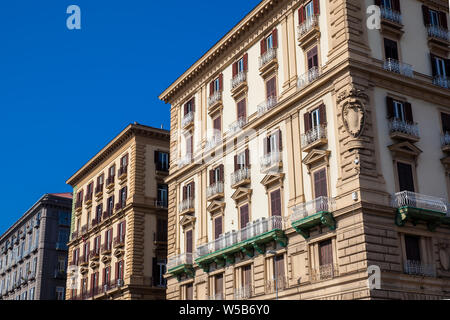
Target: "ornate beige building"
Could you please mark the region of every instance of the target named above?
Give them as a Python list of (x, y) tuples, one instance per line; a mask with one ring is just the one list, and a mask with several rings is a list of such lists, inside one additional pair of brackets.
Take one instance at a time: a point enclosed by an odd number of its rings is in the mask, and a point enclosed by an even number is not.
[(66, 299), (164, 299), (166, 283), (164, 277), (167, 253), (167, 222), (168, 190), (164, 180), (168, 175), (169, 155), (169, 131), (153, 128), (134, 123), (128, 126), (116, 137), (67, 181), (74, 189), (73, 211), (69, 247), (69, 271), (66, 295)]
[[(450, 298), (450, 212), (448, 203), (450, 191), (450, 119), (448, 1), (388, 0), (379, 1), (333, 0), (264, 0), (160, 95), (160, 99), (171, 104), (171, 161), (169, 183), (167, 299), (435, 299)], [(382, 278), (376, 282), (378, 267)]]

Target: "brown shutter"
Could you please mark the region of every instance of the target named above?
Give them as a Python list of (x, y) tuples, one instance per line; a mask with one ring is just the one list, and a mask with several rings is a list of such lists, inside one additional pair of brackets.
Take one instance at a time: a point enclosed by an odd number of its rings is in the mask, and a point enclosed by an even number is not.
[(386, 97), (387, 113), (388, 119), (393, 119), (395, 117), (394, 108), (394, 99), (388, 96)]
[(278, 189), (270, 193), (271, 203), (271, 210), (272, 216), (281, 216), (281, 204), (280, 189)]
[(213, 128), (216, 130), (221, 132), (221, 116), (218, 116), (218, 117), (214, 119), (213, 124)]
[(302, 24), (304, 21), (304, 8), (302, 5), (298, 11), (299, 17), (299, 24)]
[(224, 182), (224, 166), (222, 163), (219, 167), (219, 180), (220, 182)]
[(243, 99), (238, 103), (238, 119), (243, 118), (245, 119), (246, 117), (246, 101), (247, 100)]
[(326, 108), (325, 104), (321, 104), (319, 107), (319, 118), (320, 116), (319, 123), (321, 124), (325, 124), (326, 122)]
[(264, 155), (267, 155), (269, 152), (268, 136), (267, 138), (266, 136), (263, 140)]
[(187, 198), (187, 186), (184, 186), (183, 189), (183, 200), (186, 200)]
[(238, 170), (237, 155), (235, 155), (234, 158), (234, 171), (236, 172)]
[(412, 108), (410, 103), (406, 102), (404, 104), (405, 108), (405, 112), (406, 120), (410, 122), (412, 122), (414, 121), (413, 118)]
[(311, 114), (308, 112), (304, 114), (304, 119), (305, 133), (307, 133), (310, 129), (311, 131)]
[(275, 29), (272, 31), (273, 43), (273, 47), (276, 48), (278, 47), (278, 34), (277, 29)]
[(249, 208), (248, 204), (246, 204), (240, 207), (240, 225), (241, 229), (246, 227), (246, 226), (249, 221)]
[(400, 4), (399, 0), (393, 0), (392, 3), (393, 5), (393, 9), (398, 12), (401, 12)]
[(219, 76), (219, 91), (222, 91), (223, 89), (223, 76), (222, 72)]
[(261, 50), (261, 55), (263, 55), (266, 51), (266, 39), (262, 39), (264, 40), (261, 40), (260, 44)]
[(248, 53), (245, 53), (243, 57), (243, 59), (244, 71), (248, 71)]
[(282, 151), (282, 131), (280, 130), (279, 129), (277, 134), (278, 138), (278, 151)]
[(188, 253), (192, 253), (193, 246), (192, 237), (192, 230), (190, 230), (186, 232), (186, 252)]
[(326, 169), (324, 168), (314, 173), (314, 186), (315, 198), (317, 198), (321, 196), (327, 196), (327, 186), (326, 173)]
[(195, 182), (191, 182), (192, 197), (194, 200), (195, 196)]
[(209, 172), (210, 174), (210, 186), (214, 184), (214, 170), (210, 170)]
[(332, 245), (331, 239), (328, 240), (324, 241), (323, 241), (319, 243), (319, 262), (320, 266), (326, 265), (333, 264)]
[(191, 100), (192, 110), (194, 113), (195, 111), (195, 98), (194, 96)]
[(443, 29), (447, 30), (448, 29), (447, 22), (446, 13), (444, 12), (439, 12), (439, 19), (440, 25)]
[(215, 238), (213, 239), (218, 239), (222, 233), (222, 216), (218, 217), (214, 220), (215, 228)]
[[(319, 0), (313, 0), (314, 14), (315, 15), (319, 15), (320, 13)], [(393, 0), (395, 1), (397, 0)]]
[(214, 82), (213, 80), (210, 84), (210, 95), (211, 97), (214, 93)]
[(248, 266), (243, 267), (243, 280), (242, 285), (245, 286), (251, 285), (251, 265), (246, 265)]
[(430, 19), (429, 8), (427, 6), (423, 5), (422, 4), (422, 9), (424, 25), (427, 26), (430, 24)]
[(284, 255), (279, 255), (274, 257), (274, 262), (276, 265), (276, 273), (275, 275), (278, 280), (279, 281), (283, 281), (282, 278), (284, 278), (285, 274), (284, 259)]
[[(185, 116), (188, 112), (187, 104), (188, 103), (184, 104), (184, 114)], [(110, 174), (109, 175), (110, 177)]]
[(238, 64), (236, 61), (235, 63), (233, 63), (232, 69), (232, 73), (233, 79), (238, 73)]
[(245, 165), (248, 169), (249, 165), (249, 151), (248, 147), (245, 151)]

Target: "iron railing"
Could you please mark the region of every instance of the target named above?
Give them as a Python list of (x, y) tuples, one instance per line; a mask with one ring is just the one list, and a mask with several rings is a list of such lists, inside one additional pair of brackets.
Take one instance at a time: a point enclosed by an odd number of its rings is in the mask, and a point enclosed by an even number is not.
[(234, 299), (237, 300), (245, 300), (250, 298), (254, 296), (254, 288), (252, 285), (248, 284), (239, 288), (235, 288), (234, 293)]
[(215, 134), (209, 139), (207, 141), (205, 145), (205, 151), (209, 150), (213, 148), (219, 144), (222, 140), (221, 135), (219, 134)]
[(445, 133), (445, 134), (441, 136), (441, 145), (442, 147), (446, 146), (450, 146), (450, 133), (448, 132)]
[(194, 254), (192, 253), (186, 253), (188, 252), (184, 253), (171, 257), (168, 258), (167, 267), (168, 270), (172, 269), (178, 266), (186, 264), (192, 265), (193, 263)]
[(224, 294), (222, 293), (218, 293), (208, 296), (208, 300), (224, 300)]
[(321, 73), (321, 69), (317, 67), (312, 67), (305, 73), (299, 76), (297, 83), (297, 87), (300, 89), (304, 88), (306, 86), (314, 81), (320, 77)]
[(311, 129), (307, 132), (301, 135), (301, 143), (303, 148), (307, 146), (320, 139), (326, 139), (327, 137), (327, 129), (326, 125), (322, 124)]
[(380, 7), (381, 13), (381, 17), (384, 19), (392, 21), (399, 24), (402, 24), (402, 16), (400, 12), (392, 10), (392, 9), (384, 7)]
[(450, 78), (446, 77), (447, 76), (438, 75), (433, 78), (433, 84), (440, 87), (448, 89), (450, 88)]
[(406, 260), (404, 264), (404, 271), (406, 274), (424, 276), (434, 277), (436, 276), (435, 267), (433, 264), (426, 264), (420, 261), (412, 260)]
[(266, 100), (257, 106), (257, 111), (259, 116), (261, 116), (266, 113), (274, 107), (276, 106), (277, 102), (277, 98), (276, 96), (272, 96), (268, 98)]
[(241, 117), (236, 121), (229, 125), (228, 131), (227, 134), (231, 135), (236, 133), (237, 132), (241, 131), (242, 128), (246, 125), (247, 121), (248, 120), (244, 117)]
[(233, 77), (231, 81), (231, 85), (232, 89), (236, 88), (240, 84), (246, 81), (246, 72), (242, 71), (237, 74), (237, 75)]
[(429, 37), (433, 37), (449, 41), (449, 31), (446, 29), (439, 27), (440, 26), (429, 25), (427, 28), (428, 35)]
[(209, 107), (213, 105), (217, 102), (222, 100), (222, 93), (219, 91), (215, 91), (210, 97), (209, 95), (208, 101), (208, 105)]
[(416, 137), (419, 137), (419, 128), (417, 123), (407, 121), (396, 118), (392, 118), (389, 122), (389, 128), (390, 132), (399, 132)]
[(219, 181), (207, 187), (207, 196), (208, 198), (217, 194), (223, 193), (224, 191), (224, 183)]
[(191, 153), (189, 153), (179, 159), (178, 162), (178, 167), (182, 167), (191, 163), (193, 158)]
[(245, 167), (236, 171), (231, 174), (231, 185), (235, 185), (235, 184), (247, 179), (250, 179), (250, 172), (249, 168)]
[(335, 264), (326, 264), (318, 267), (319, 268), (312, 269), (311, 276), (311, 282), (314, 282), (327, 280), (332, 279), (338, 276), (339, 276), (339, 270), (337, 265)]
[(179, 206), (179, 211), (182, 212), (189, 209), (193, 209), (194, 207), (194, 200), (193, 198), (189, 198), (182, 201)]
[(186, 127), (188, 125), (192, 122), (193, 122), (194, 118), (194, 114), (196, 114), (192, 111), (188, 113), (182, 118), (182, 127)]
[(320, 197), (304, 203), (300, 204), (293, 208), (293, 212), (290, 217), (291, 223), (315, 214), (319, 212), (332, 212), (336, 210), (336, 203), (334, 198), (329, 198), (324, 196), (320, 196)]
[(388, 71), (397, 73), (409, 77), (414, 77), (413, 69), (411, 65), (404, 63), (400, 62), (397, 60), (390, 58), (388, 58), (388, 59), (384, 61), (384, 69)]
[(266, 280), (265, 285), (265, 290), (266, 294), (275, 293), (277, 290), (280, 291), (284, 290), (288, 288), (288, 281), (287, 277), (283, 276), (277, 276), (272, 279), (268, 280)]
[(319, 16), (317, 15), (313, 15), (309, 17), (303, 22), (303, 23), (297, 26), (297, 30), (298, 38), (302, 37), (305, 34), (314, 27), (318, 25), (319, 21)]
[(274, 151), (267, 154), (260, 158), (260, 161), (261, 169), (264, 170), (273, 165), (280, 162), (282, 159), (282, 153), (277, 151)]
[(422, 209), (439, 212), (446, 214), (448, 209), (446, 200), (436, 197), (421, 194), (408, 191), (402, 191), (394, 194), (392, 204), (394, 208), (409, 207), (419, 208)]
[(277, 49), (275, 48), (269, 48), (264, 54), (259, 57), (259, 67), (261, 68), (268, 63), (277, 57)]

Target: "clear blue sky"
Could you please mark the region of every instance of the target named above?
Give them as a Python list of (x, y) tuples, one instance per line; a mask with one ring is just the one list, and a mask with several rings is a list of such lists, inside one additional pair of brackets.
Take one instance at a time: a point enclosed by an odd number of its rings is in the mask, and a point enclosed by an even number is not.
[[(0, 163), (1, 178), (0, 189), (1, 212), (0, 217), (0, 235), (45, 193), (71, 192), (71, 188), (65, 184), (66, 180), (127, 125), (134, 121), (151, 126), (169, 128), (169, 106), (158, 100), (159, 94), (200, 57), (253, 8), (260, 0), (195, 1), (109, 0), (16, 0), (0, 2), (0, 129), (2, 140)], [(71, 3), (81, 7), (81, 30), (70, 31), (66, 28), (67, 8)]]

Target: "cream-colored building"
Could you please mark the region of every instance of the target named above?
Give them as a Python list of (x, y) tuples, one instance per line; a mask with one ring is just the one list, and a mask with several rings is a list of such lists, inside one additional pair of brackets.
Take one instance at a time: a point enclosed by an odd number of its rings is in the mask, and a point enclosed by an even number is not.
[(73, 211), (69, 247), (69, 271), (66, 295), (66, 299), (165, 299), (166, 283), (164, 277), (167, 253), (167, 222), (168, 190), (164, 180), (168, 176), (169, 162), (169, 131), (134, 123), (128, 126), (104, 148), (90, 160), (67, 181), (74, 189)]
[(167, 182), (169, 186), (167, 299), (176, 299), (435, 299), (450, 298), (450, 212), (448, 203), (450, 191), (450, 119), (448, 1), (388, 0), (379, 1), (323, 0), (264, 0), (160, 95), (160, 99), (171, 105), (171, 167)]

